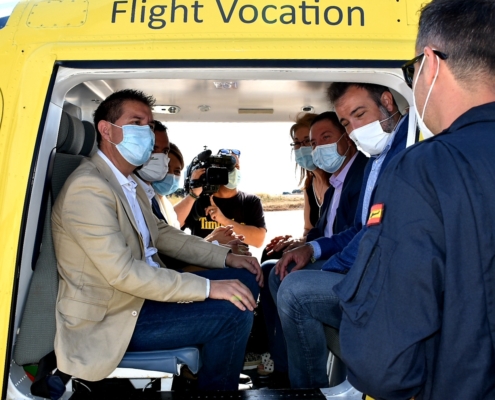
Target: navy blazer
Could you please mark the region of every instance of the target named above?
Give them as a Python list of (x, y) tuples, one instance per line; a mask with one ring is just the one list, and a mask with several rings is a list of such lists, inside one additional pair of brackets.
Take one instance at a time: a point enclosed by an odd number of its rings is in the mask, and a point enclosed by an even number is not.
[[(321, 269), (334, 272), (346, 273), (352, 266), (356, 257), (360, 240), (365, 230), (361, 221), (365, 189), (372, 166), (372, 164), (376, 157), (371, 157), (371, 161), (367, 165), (363, 179), (363, 185), (357, 210), (354, 223), (350, 228), (331, 237), (332, 238), (321, 237), (317, 240), (322, 251), (320, 259), (328, 259)], [(394, 139), (383, 163), (374, 189), (369, 204), (373, 204), (374, 195), (381, 176), (390, 161), (398, 154), (406, 148), (406, 144), (409, 126), (409, 115), (405, 115), (404, 120), (396, 134)]]
[(494, 354), (495, 308), (494, 220), (495, 216), (495, 102), (471, 108), (459, 117), (444, 132), (411, 147), (393, 158), (380, 179), (375, 196), (375, 203), (386, 204), (379, 224), (368, 227), (362, 239), (357, 259), (347, 276), (333, 289), (341, 300), (342, 318), (340, 329), (341, 349), (350, 384), (377, 399), (495, 399), (495, 358)]
[[(342, 191), (333, 226), (333, 233), (339, 233), (353, 226), (355, 216), (359, 201), (364, 172), (369, 159), (362, 153), (358, 151), (357, 155), (348, 172), (344, 181)], [(333, 186), (330, 186), (325, 194), (318, 221), (315, 227), (310, 230), (306, 239), (307, 242), (323, 237), (334, 192)]]

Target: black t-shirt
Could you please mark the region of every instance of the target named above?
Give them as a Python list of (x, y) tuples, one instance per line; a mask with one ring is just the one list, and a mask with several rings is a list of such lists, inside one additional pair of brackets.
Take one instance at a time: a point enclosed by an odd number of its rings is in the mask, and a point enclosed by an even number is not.
[[(219, 198), (214, 196), (214, 201), (226, 218), (228, 218), (238, 223), (245, 225), (258, 227), (266, 229), (263, 210), (260, 198), (254, 195), (239, 191), (234, 197), (228, 198)], [(212, 220), (209, 216), (205, 216), (205, 209), (210, 203), (208, 198), (206, 198), (207, 202), (204, 204), (197, 201), (185, 221), (185, 227), (190, 229), (192, 234), (204, 238), (221, 224)]]

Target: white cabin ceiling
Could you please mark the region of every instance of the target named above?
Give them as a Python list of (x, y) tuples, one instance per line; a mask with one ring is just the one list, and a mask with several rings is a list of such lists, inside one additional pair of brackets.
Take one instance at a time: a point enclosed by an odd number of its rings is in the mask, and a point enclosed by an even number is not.
[[(79, 106), (83, 109), (89, 108), (94, 109), (98, 101), (107, 96), (112, 92), (128, 88), (142, 90), (144, 93), (155, 96), (157, 105), (177, 106), (181, 109), (177, 114), (154, 113), (155, 118), (162, 121), (193, 122), (268, 122), (291, 121), (306, 106), (314, 107), (314, 112), (320, 113), (329, 109), (329, 104), (325, 96), (325, 90), (329, 83), (319, 82), (252, 80), (149, 79), (115, 79), (117, 80), (92, 81), (89, 89), (86, 84), (78, 85), (67, 94), (66, 100)], [(228, 86), (232, 81), (237, 88), (225, 89), (219, 89), (214, 86)], [(208, 111), (200, 111), (206, 108), (201, 106), (208, 106)]]

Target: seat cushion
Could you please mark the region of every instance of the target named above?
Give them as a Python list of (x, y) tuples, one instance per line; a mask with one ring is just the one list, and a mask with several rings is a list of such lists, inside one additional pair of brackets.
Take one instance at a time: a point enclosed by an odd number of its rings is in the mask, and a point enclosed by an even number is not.
[(198, 348), (194, 347), (179, 348), (181, 349), (141, 352), (127, 352), (118, 366), (120, 368), (129, 368), (165, 372), (176, 374), (178, 374), (178, 364), (184, 364), (188, 366), (192, 373), (196, 374), (201, 366), (200, 353)]
[(341, 360), (341, 353), (339, 337), (339, 331), (336, 329), (327, 325), (324, 325), (324, 330), (328, 349), (337, 357)]

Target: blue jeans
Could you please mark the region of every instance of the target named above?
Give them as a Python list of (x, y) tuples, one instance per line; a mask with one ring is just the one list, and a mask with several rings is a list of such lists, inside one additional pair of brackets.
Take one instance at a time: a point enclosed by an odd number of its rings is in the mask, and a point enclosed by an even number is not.
[(276, 305), (270, 292), (269, 285), (269, 279), (270, 273), (278, 260), (266, 260), (261, 266), (264, 277), (265, 286), (260, 289), (260, 300), (263, 311), (264, 318), (268, 341), (269, 350), (271, 358), (274, 362), (274, 369), (275, 371), (284, 373), (288, 371), (287, 354), (285, 339), (283, 335), (282, 328)]
[[(263, 310), (268, 339), (269, 349), (271, 357), (274, 362), (274, 369), (278, 372), (287, 372), (288, 368), (288, 363), (287, 348), (279, 315), (277, 310), (277, 306), (275, 302), (276, 296), (272, 296), (274, 286), (277, 291), (280, 284), (279, 277), (275, 275), (274, 267), (278, 260), (267, 260), (262, 265), (262, 269), (264, 276), (265, 285), (260, 292), (260, 298)], [(308, 264), (306, 268), (313, 269), (321, 269), (322, 262), (313, 264)], [(288, 268), (290, 270), (295, 266), (291, 263)]]
[(345, 275), (331, 272), (305, 269), (306, 270), (291, 272), (279, 285), (278, 291), (274, 291), (277, 282), (274, 278), (269, 280), (272, 293), (276, 295), (278, 311), (287, 345), (289, 365), (289, 377), (292, 388), (324, 388), (329, 386), (326, 368), (328, 353), (324, 331), (324, 324), (339, 328), (342, 314), (339, 305), (339, 300), (333, 291), (333, 287), (343, 279)]
[[(252, 325), (253, 313), (249, 311), (242, 311), (228, 301), (207, 299), (203, 302), (177, 303), (161, 302), (146, 300), (141, 310), (128, 350), (133, 351), (165, 350), (189, 346), (200, 346), (203, 365), (198, 373), (198, 387), (202, 390), (238, 390), (239, 375), (242, 370), (246, 346)], [(255, 276), (246, 270), (226, 268), (222, 269), (196, 272), (195, 274), (212, 280), (238, 279), (250, 289), (256, 299), (259, 293), (259, 287), (255, 280)]]

